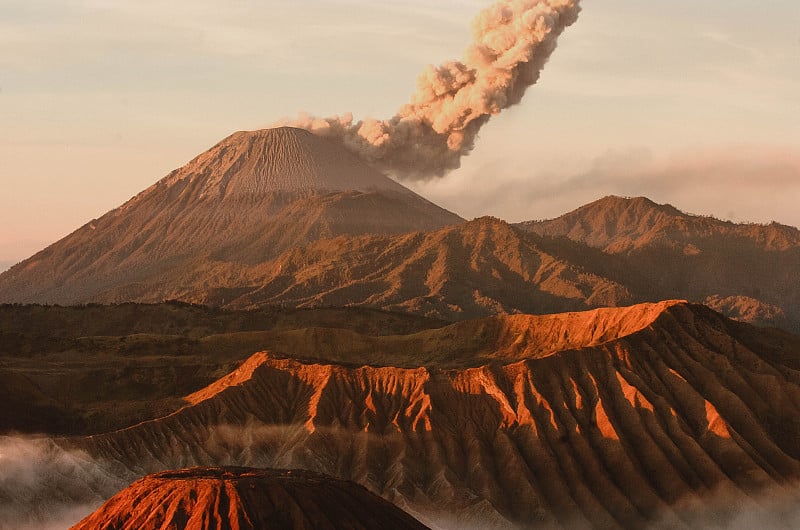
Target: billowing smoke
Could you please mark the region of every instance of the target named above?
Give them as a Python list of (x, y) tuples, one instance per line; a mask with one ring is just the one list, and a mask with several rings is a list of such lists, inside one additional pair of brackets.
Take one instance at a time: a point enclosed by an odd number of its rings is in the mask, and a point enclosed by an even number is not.
[(408, 104), (404, 105), (395, 116), (387, 120), (366, 119), (355, 123), (351, 114), (326, 118), (302, 116), (295, 120), (285, 120), (279, 124), (303, 128), (338, 141), (368, 162), (400, 178), (423, 179), (441, 175), (459, 167), (461, 158), (472, 150), (480, 128), (494, 115), (521, 101), (527, 89), (538, 81), (542, 69), (556, 47), (557, 39), (564, 29), (578, 19), (580, 0), (501, 0), (481, 12), (473, 22), (473, 41), (468, 47), (463, 61), (451, 61), (436, 67), (429, 65), (418, 78), (416, 91)]

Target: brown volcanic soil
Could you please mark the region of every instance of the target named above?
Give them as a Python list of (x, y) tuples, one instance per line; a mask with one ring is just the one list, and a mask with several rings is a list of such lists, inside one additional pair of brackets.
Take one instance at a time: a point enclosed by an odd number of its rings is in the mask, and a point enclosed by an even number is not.
[[(0, 301), (70, 304), (96, 300), (109, 289), (122, 289), (115, 301), (134, 301), (141, 289), (161, 292), (164, 277), (177, 276), (179, 286), (208, 263), (221, 267), (220, 276), (234, 279), (234, 288), (244, 287), (238, 268), (269, 261), (282, 251), (313, 240), (341, 235), (393, 234), (432, 229), (464, 221), (459, 217), (433, 204), (366, 165), (345, 150), (304, 130), (280, 128), (233, 134), (137, 196), (0, 275)], [(204, 287), (198, 279), (195, 288)]]
[[(627, 288), (614, 278), (621, 278), (627, 274), (598, 251), (601, 262), (598, 273), (573, 262), (572, 244), (555, 245), (534, 235), (525, 233), (497, 219), (481, 218), (465, 224), (435, 231), (392, 236), (344, 237), (319, 241), (287, 251), (270, 263), (240, 268), (231, 280), (224, 265), (209, 263), (198, 269), (197, 274), (182, 285), (179, 278), (165, 277), (162, 285), (151, 292), (143, 288), (135, 292), (137, 299), (148, 301), (166, 297), (213, 305), (243, 308), (268, 304), (304, 307), (356, 305), (403, 311), (454, 320), (473, 318), (501, 313), (551, 313), (630, 303), (634, 300)], [(106, 292), (107, 300), (119, 298), (134, 291), (119, 289)], [(562, 256), (562, 247), (570, 247), (566, 256)], [(234, 290), (235, 284), (248, 286)]]
[(412, 517), (359, 485), (306, 471), (285, 471), (239, 468), (194, 468), (177, 471), (160, 472), (141, 479), (113, 497), (91, 515), (74, 526), (71, 530), (160, 530), (168, 528), (191, 530), (368, 530), (374, 529), (399, 530), (423, 530), (427, 528)]
[(48, 432), (52, 433), (79, 432), (84, 425), (83, 419), (75, 412), (64, 408), (62, 404), (44, 393), (35, 383), (25, 376), (12, 370), (0, 368), (0, 403), (2, 403), (2, 412), (0, 412), (0, 434), (12, 432)]
[[(679, 302), (626, 309), (627, 315), (608, 310), (591, 314), (529, 320), (526, 339), (538, 346), (488, 358), (478, 355), (472, 368), (370, 366), (292, 360), (261, 352), (222, 380), (188, 397), (189, 405), (166, 417), (109, 434), (61, 442), (84, 449), (122, 475), (135, 476), (165, 468), (192, 465), (246, 465), (307, 468), (357, 482), (431, 523), (447, 513), (451, 526), (556, 523), (569, 527), (641, 528), (655, 521), (676, 528), (691, 526), (698, 512), (709, 512), (718, 525), (730, 520), (730, 507), (765, 492), (786, 491), (800, 476), (800, 338), (776, 330), (760, 329), (731, 321), (704, 307)], [(506, 334), (487, 335), (487, 345), (509, 345), (507, 339), (526, 329), (509, 321)], [(708, 504), (709, 497), (724, 499), (727, 505)]]
[(295, 308), (265, 307), (254, 310), (226, 310), (172, 301), (158, 304), (136, 304), (67, 306), (17, 305), (0, 305), (0, 355), (16, 356), (35, 355), (63, 350), (70, 340), (93, 337), (118, 337), (136, 335), (178, 336), (191, 339), (223, 334), (262, 331), (284, 331), (309, 327), (321, 327), (345, 329), (368, 335), (406, 334), (446, 325), (445, 321), (415, 315), (364, 308)]
[(622, 282), (639, 299), (684, 298), (700, 302), (710, 301), (728, 316), (753, 323), (775, 325), (800, 332), (800, 229), (775, 223), (767, 225), (734, 223), (684, 213), (670, 205), (660, 205), (642, 197), (630, 199), (606, 197), (552, 220), (519, 223), (518, 227), (542, 236), (564, 238), (598, 249), (617, 258), (617, 263), (636, 273)]

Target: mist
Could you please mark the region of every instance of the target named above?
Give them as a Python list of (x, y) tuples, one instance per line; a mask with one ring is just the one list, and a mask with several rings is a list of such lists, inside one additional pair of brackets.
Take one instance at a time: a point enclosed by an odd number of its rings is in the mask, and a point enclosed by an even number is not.
[(706, 497), (695, 501), (691, 506), (685, 506), (663, 519), (652, 524), (647, 530), (665, 530), (684, 527), (701, 530), (751, 530), (756, 528), (766, 530), (788, 530), (800, 528), (800, 485), (776, 487), (760, 492), (756, 495), (748, 497), (738, 496), (734, 499), (725, 494), (715, 495), (710, 494)]
[(416, 89), (410, 100), (392, 118), (380, 120), (370, 118), (355, 122), (351, 113), (327, 118), (302, 115), (295, 119), (285, 119), (275, 125), (287, 125), (302, 128), (340, 143), (366, 161), (398, 178), (408, 180), (422, 180), (442, 175), (461, 166), (461, 158), (473, 150), (480, 129), (495, 115), (521, 102), (527, 90), (539, 80), (541, 72), (556, 47), (558, 38), (565, 29), (576, 21), (580, 11), (579, 0), (500, 0), (481, 11), (473, 21), (472, 28), (473, 40), (466, 49), (463, 60), (448, 61), (438, 66), (428, 65), (418, 77)]
[(47, 437), (0, 436), (0, 530), (55, 530), (68, 528), (93, 511), (110, 495), (128, 484), (124, 478), (109, 473), (106, 468), (83, 451), (64, 449)]
[[(196, 462), (186, 454), (176, 454), (172, 457), (182, 459), (182, 464), (143, 459), (135, 464), (143, 467), (133, 471), (117, 462), (98, 460), (81, 450), (64, 448), (61, 441), (42, 437), (16, 436), (0, 436), (0, 530), (65, 530), (92, 512), (106, 500), (146, 473), (164, 470), (164, 466), (189, 467), (196, 465), (243, 465), (256, 467), (301, 468), (336, 474), (336, 451), (348, 452), (353, 444), (365, 447), (373, 443), (396, 443), (369, 433), (355, 433), (330, 426), (311, 433), (302, 425), (268, 425), (252, 422), (245, 425), (220, 425), (209, 429), (200, 454), (215, 461)], [(681, 528), (747, 530), (758, 527), (768, 530), (800, 528), (800, 488), (785, 486), (762, 492), (746, 501), (739, 495), (734, 502), (724, 495), (710, 495), (679, 506), (652, 524), (650, 530)], [(401, 507), (435, 530), (508, 529), (514, 528), (491, 504), (477, 496), (471, 506), (464, 506), (458, 514), (443, 513), (428, 501), (419, 498), (411, 506), (403, 496), (393, 500)], [(546, 518), (537, 528), (559, 528), (554, 519)], [(581, 528), (577, 521), (569, 528)]]

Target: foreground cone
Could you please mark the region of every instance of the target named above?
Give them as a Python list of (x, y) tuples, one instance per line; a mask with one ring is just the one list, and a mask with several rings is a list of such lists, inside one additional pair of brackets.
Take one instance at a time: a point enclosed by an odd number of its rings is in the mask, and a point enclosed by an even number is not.
[(283, 471), (242, 468), (194, 468), (185, 470), (161, 472), (143, 478), (117, 494), (92, 514), (74, 526), (72, 530), (142, 530), (185, 529), (189, 530), (308, 529), (324, 530), (347, 529), (422, 530), (426, 527), (398, 508), (356, 484), (305, 471)]

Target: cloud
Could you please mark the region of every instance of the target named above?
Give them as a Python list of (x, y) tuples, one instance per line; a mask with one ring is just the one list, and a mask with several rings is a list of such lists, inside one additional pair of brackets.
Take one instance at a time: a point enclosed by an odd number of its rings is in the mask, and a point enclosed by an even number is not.
[(701, 31), (700, 36), (707, 41), (726, 47), (735, 52), (744, 54), (754, 60), (761, 61), (765, 59), (764, 53), (756, 48), (743, 44), (727, 33), (715, 30)]
[[(356, 433), (334, 427), (319, 429), (313, 434), (303, 425), (266, 425), (251, 421), (245, 425), (233, 426), (219, 425), (209, 430), (207, 438), (199, 445), (204, 450), (188, 453), (178, 451), (157, 460), (144, 459), (136, 464), (149, 468), (133, 472), (117, 463), (96, 460), (84, 451), (64, 448), (49, 438), (0, 436), (0, 530), (64, 530), (90, 513), (104, 501), (138, 478), (142, 472), (160, 471), (180, 460), (185, 465), (242, 465), (313, 469), (330, 474), (359, 472), (348, 466), (354, 445), (364, 448), (373, 443), (385, 449), (389, 444), (399, 451), (405, 443), (401, 436), (392, 438), (364, 432)], [(800, 527), (800, 492), (790, 484), (761, 493), (745, 501), (737, 494), (735, 504), (725, 495), (713, 495), (674, 508), (671, 513), (651, 525), (651, 530), (675, 528), (676, 517), (691, 528), (744, 530), (757, 527), (769, 530)], [(436, 529), (510, 528), (509, 524), (489, 503), (475, 495), (466, 497), (458, 512), (449, 514), (438, 509), (434, 500), (417, 497), (411, 500), (396, 492), (394, 501)], [(371, 474), (360, 477), (369, 481)], [(203, 462), (193, 461), (199, 456)]]
[[(737, 495), (734, 499), (722, 494), (710, 495), (698, 501), (692, 506), (680, 505), (671, 517), (655, 522), (649, 526), (647, 530), (663, 530), (684, 527), (706, 530), (784, 530), (800, 528), (800, 491), (795, 484), (761, 491), (758, 495), (748, 498)], [(676, 521), (676, 515), (680, 522)]]
[(11, 436), (1, 436), (0, 441), (0, 530), (65, 529), (90, 513), (101, 504), (107, 495), (127, 485), (124, 480), (108, 471), (82, 451), (62, 449), (51, 439), (46, 438)]
[(501, 160), (489, 160), (451, 177), (448, 182), (417, 183), (413, 186), (416, 191), (466, 217), (494, 215), (513, 222), (554, 217), (606, 195), (646, 196), (659, 203), (670, 203), (682, 210), (697, 214), (710, 215), (739, 222), (778, 222), (800, 227), (800, 212), (795, 205), (800, 193), (800, 152), (790, 147), (767, 147), (752, 145), (739, 145), (702, 150), (685, 150), (661, 157), (644, 147), (609, 151), (583, 162), (581, 169), (559, 170), (561, 153), (548, 160), (533, 158), (526, 164), (511, 165)]

